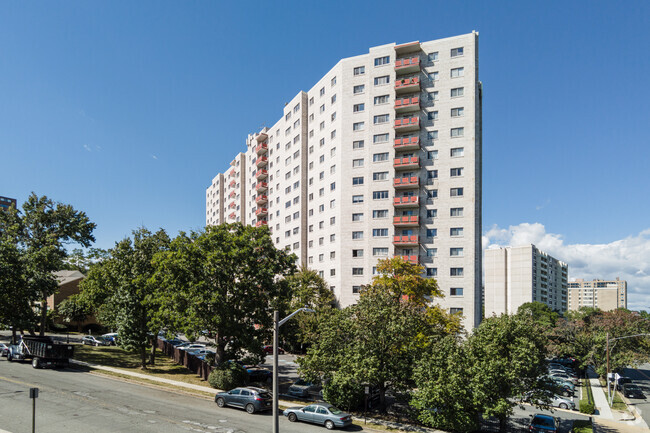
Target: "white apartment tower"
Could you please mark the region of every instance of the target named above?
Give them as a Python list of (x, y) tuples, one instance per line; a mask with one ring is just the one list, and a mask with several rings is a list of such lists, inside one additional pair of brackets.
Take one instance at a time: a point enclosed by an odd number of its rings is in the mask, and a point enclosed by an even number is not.
[(530, 244), (530, 245), (485, 250), (485, 317), (503, 314), (515, 314), (522, 304), (535, 301), (547, 304), (552, 310), (563, 312), (567, 310), (567, 289), (568, 265), (554, 258)]
[(282, 117), (273, 125), (247, 137), (246, 151), (233, 160), (231, 169), (216, 176), (206, 191), (206, 225), (240, 221), (246, 224), (268, 225), (276, 246), (294, 251), (301, 263), (317, 271), (328, 281), (341, 306), (356, 303), (360, 286), (371, 282), (379, 259), (396, 255), (423, 264), (427, 276), (435, 277), (446, 298), (440, 303), (450, 311), (462, 313), (467, 329), (477, 326), (481, 317), (481, 84), (478, 78), (478, 33), (474, 33), (427, 42), (416, 42), (400, 45), (391, 44), (370, 48), (368, 54), (340, 60), (322, 79), (306, 92), (300, 92), (284, 108)]
[(627, 282), (618, 278), (614, 280), (605, 280), (595, 279), (592, 281), (586, 281), (582, 279), (578, 279), (568, 283), (568, 290), (569, 310), (577, 310), (583, 307), (588, 307), (597, 308), (606, 311), (610, 311), (619, 308), (627, 308)]

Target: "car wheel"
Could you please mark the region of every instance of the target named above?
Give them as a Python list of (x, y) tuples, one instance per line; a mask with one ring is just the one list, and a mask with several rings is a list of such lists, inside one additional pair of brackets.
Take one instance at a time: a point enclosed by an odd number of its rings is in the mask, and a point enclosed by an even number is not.
[(34, 358), (32, 361), (32, 367), (36, 369), (40, 368), (40, 363), (38, 358)]
[(245, 406), (246, 413), (253, 414), (255, 412), (255, 408), (253, 404), (250, 403)]
[(13, 357), (11, 353), (9, 353), (8, 352), (7, 357), (8, 362), (12, 362), (13, 361)]
[(99, 343), (95, 342), (94, 345), (96, 347), (100, 346), (99, 345)]
[(559, 406), (559, 408), (564, 409), (568, 409), (568, 405), (564, 403), (561, 403)]
[(297, 417), (295, 413), (290, 413), (288, 416), (288, 420), (291, 422), (295, 422), (297, 421)]
[(329, 430), (333, 430), (335, 427), (334, 422), (330, 420), (326, 420), (325, 423), (325, 427)]
[(223, 408), (225, 405), (225, 399), (221, 397), (217, 398), (215, 399), (217, 400), (215, 400), (218, 407)]

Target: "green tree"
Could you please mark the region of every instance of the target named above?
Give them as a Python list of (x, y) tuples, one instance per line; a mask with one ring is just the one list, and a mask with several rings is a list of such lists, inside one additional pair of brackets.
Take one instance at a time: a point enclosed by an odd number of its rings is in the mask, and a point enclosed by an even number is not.
[(535, 301), (522, 304), (517, 310), (517, 314), (527, 314), (531, 316), (533, 320), (542, 326), (546, 329), (553, 327), (560, 316), (557, 312), (553, 311), (547, 304)]
[(79, 248), (74, 248), (65, 260), (63, 269), (72, 270), (77, 270), (86, 275), (89, 271), (92, 265), (108, 258), (108, 252), (105, 250), (97, 248), (91, 248), (85, 251)]
[(203, 232), (182, 233), (172, 241), (169, 251), (158, 254), (155, 261), (157, 269), (155, 280), (161, 289), (161, 307), (158, 311), (157, 321), (170, 329), (196, 335), (205, 330), (214, 337), (216, 346), (216, 361), (219, 363), (227, 359), (238, 359), (250, 354), (256, 360), (263, 359), (262, 344), (267, 339), (272, 328), (272, 310), (285, 303), (288, 296), (287, 285), (279, 283), (281, 279), (293, 273), (295, 257), (275, 247), (267, 227), (257, 228), (236, 223), (209, 227)]
[(81, 323), (87, 319), (90, 314), (90, 308), (79, 295), (71, 295), (60, 303), (56, 308), (55, 312), (58, 317), (62, 318), (65, 323), (75, 323), (76, 325), (77, 331), (81, 331)]

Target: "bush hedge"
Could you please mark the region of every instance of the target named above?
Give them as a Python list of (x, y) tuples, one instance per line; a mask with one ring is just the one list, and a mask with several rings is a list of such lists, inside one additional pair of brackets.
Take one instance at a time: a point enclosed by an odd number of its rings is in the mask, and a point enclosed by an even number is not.
[(243, 367), (233, 362), (229, 363), (224, 363), (210, 373), (208, 380), (209, 384), (214, 388), (224, 390), (229, 390), (246, 384), (247, 376), (246, 372)]

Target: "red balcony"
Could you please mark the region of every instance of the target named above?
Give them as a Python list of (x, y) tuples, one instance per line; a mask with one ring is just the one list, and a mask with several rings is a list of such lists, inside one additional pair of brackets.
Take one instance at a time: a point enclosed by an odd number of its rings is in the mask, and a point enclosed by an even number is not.
[(268, 162), (268, 158), (266, 156), (262, 156), (258, 158), (256, 162), (256, 166), (259, 168), (260, 167), (266, 166)]
[(236, 215), (235, 212), (232, 212), (229, 216), (230, 219), (234, 219)]
[(268, 202), (268, 199), (266, 195), (258, 195), (256, 199), (256, 203), (259, 205), (263, 204)]
[(259, 227), (268, 225), (268, 224), (267, 220), (261, 220), (256, 222), (256, 227)]
[(415, 176), (411, 177), (403, 177), (399, 178), (399, 177), (394, 179), (394, 187), (397, 188), (410, 188), (419, 187), (419, 178)]
[(255, 212), (255, 213), (257, 217), (264, 216), (268, 214), (268, 212), (267, 208), (261, 207), (263, 208), (258, 208)]
[(404, 157), (402, 158), (394, 158), (394, 168), (397, 170), (402, 169), (419, 168), (419, 157)]
[(264, 142), (259, 144), (258, 144), (255, 149), (257, 155), (265, 154), (267, 152), (268, 148), (268, 146), (266, 142)]
[(413, 97), (397, 98), (394, 105), (395, 111), (398, 113), (402, 113), (416, 111), (420, 110), (420, 99), (418, 95)]
[(230, 186), (231, 188), (235, 186), (236, 184), (236, 180), (232, 180), (229, 184), (229, 188)]
[(236, 193), (236, 192), (235, 190), (231, 191), (227, 198), (231, 198), (235, 197)]
[(420, 129), (419, 116), (410, 116), (412, 117), (399, 118), (395, 119), (394, 125), (394, 129), (399, 132), (402, 132), (418, 130)]
[(395, 70), (397, 74), (411, 72), (415, 72), (420, 70), (420, 56), (414, 56), (412, 57), (397, 59), (395, 63)]
[(394, 197), (394, 206), (400, 208), (411, 207), (415, 207), (419, 206), (419, 197), (417, 196), (406, 196), (404, 197)]
[(229, 209), (234, 209), (236, 206), (236, 202), (231, 202), (228, 206)]
[(257, 135), (256, 140), (259, 142), (264, 142), (268, 138), (268, 134), (265, 132), (261, 132)]
[(419, 217), (416, 215), (407, 215), (409, 216), (403, 215), (405, 216), (395, 216), (393, 222), (394, 226), (404, 227), (411, 226), (418, 226), (419, 224)]
[(237, 174), (236, 173), (235, 169), (232, 169), (228, 174), (229, 177), (233, 177)]
[(410, 78), (396, 79), (395, 84), (395, 92), (399, 94), (400, 93), (413, 92), (420, 90), (420, 81), (419, 77), (408, 77)]
[(421, 49), (420, 42), (418, 41), (414, 41), (416, 42), (412, 42), (398, 45), (395, 46), (395, 51), (397, 55), (404, 55), (410, 53), (419, 52)]
[(401, 257), (403, 260), (412, 264), (418, 264), (418, 256), (416, 255), (399, 255), (394, 257)]
[(259, 182), (259, 180), (267, 178), (268, 174), (267, 170), (261, 169), (256, 171), (256, 178)]
[(411, 246), (418, 245), (419, 243), (419, 236), (417, 235), (410, 235), (408, 236), (394, 236), (393, 240), (393, 244), (395, 245), (406, 246)]
[(268, 189), (268, 185), (267, 182), (258, 182), (256, 186), (256, 192), (258, 193), (266, 191)]
[(414, 137), (403, 137), (395, 138), (394, 143), (394, 150), (410, 150), (419, 149), (420, 145), (420, 138), (416, 136)]

